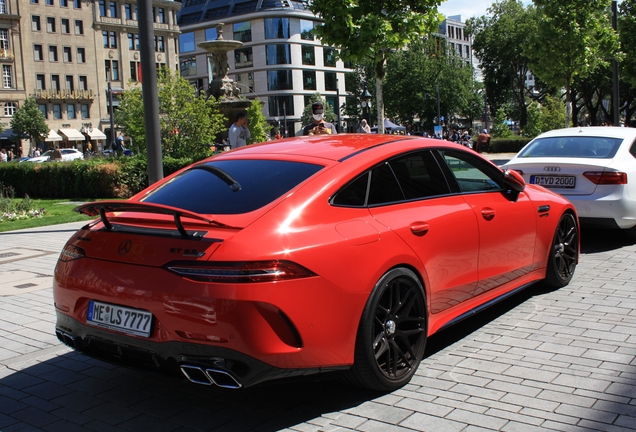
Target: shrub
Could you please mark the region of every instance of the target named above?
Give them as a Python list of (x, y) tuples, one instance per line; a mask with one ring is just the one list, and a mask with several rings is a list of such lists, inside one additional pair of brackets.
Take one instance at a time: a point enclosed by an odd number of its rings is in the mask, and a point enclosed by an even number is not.
[(524, 147), (532, 139), (525, 137), (514, 136), (507, 138), (492, 138), (491, 140), (489, 152), (492, 153), (516, 153)]

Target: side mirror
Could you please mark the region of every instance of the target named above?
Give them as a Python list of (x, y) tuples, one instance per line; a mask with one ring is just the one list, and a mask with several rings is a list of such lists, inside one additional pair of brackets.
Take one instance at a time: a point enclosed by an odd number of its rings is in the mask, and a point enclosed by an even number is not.
[(525, 188), (526, 183), (521, 175), (517, 171), (509, 169), (503, 170), (502, 180), (505, 185), (509, 187), (513, 190), (517, 192), (522, 192)]

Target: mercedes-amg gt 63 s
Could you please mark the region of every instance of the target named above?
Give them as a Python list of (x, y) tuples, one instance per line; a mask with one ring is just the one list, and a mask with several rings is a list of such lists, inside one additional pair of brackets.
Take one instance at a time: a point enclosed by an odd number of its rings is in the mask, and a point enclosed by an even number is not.
[(195, 383), (231, 388), (248, 387), (270, 379), (337, 370), (349, 382), (372, 390), (391, 391), (409, 383), (423, 357), (427, 337), (536, 282), (559, 288), (570, 282), (579, 258), (579, 223), (575, 207), (563, 197), (538, 185), (528, 185), (516, 171), (501, 169), (472, 150), (439, 140), (382, 134), (343, 134), (330, 136), (300, 137), (243, 147), (202, 160), (158, 182), (128, 200), (81, 204), (76, 211), (98, 217), (72, 236), (61, 252), (55, 271), (54, 294), (58, 339), (82, 353), (112, 362), (181, 376)]

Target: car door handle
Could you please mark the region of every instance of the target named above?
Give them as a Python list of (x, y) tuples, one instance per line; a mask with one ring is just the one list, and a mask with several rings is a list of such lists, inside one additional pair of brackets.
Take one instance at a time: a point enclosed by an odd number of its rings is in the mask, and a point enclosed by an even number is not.
[(488, 221), (492, 220), (495, 216), (495, 210), (490, 208), (486, 208), (481, 210), (481, 212), (484, 219)]
[(427, 233), (429, 229), (429, 225), (427, 223), (423, 222), (415, 222), (410, 225), (410, 229), (413, 234), (417, 236), (423, 236)]

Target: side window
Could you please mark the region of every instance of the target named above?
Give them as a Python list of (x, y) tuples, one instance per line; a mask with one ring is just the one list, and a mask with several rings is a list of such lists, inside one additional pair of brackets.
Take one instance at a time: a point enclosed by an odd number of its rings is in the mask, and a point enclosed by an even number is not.
[(434, 196), (445, 195), (450, 193), (450, 189), (442, 172), (430, 151), (420, 151), (390, 161), (389, 163), (398, 181), (404, 195), (407, 200), (424, 198)]
[(369, 191), (368, 205), (375, 205), (401, 201), (405, 199), (399, 184), (398, 183), (388, 162), (385, 162), (375, 168), (371, 172), (371, 181)]
[(497, 169), (489, 165), (485, 162), (471, 155), (451, 150), (442, 150), (440, 152), (446, 164), (456, 181), (460, 191), (465, 193), (503, 190), (498, 180), (501, 173)]
[(334, 205), (342, 206), (359, 207), (365, 206), (368, 182), (369, 178), (369, 174), (368, 172), (363, 175), (352, 182), (336, 193), (331, 202)]

